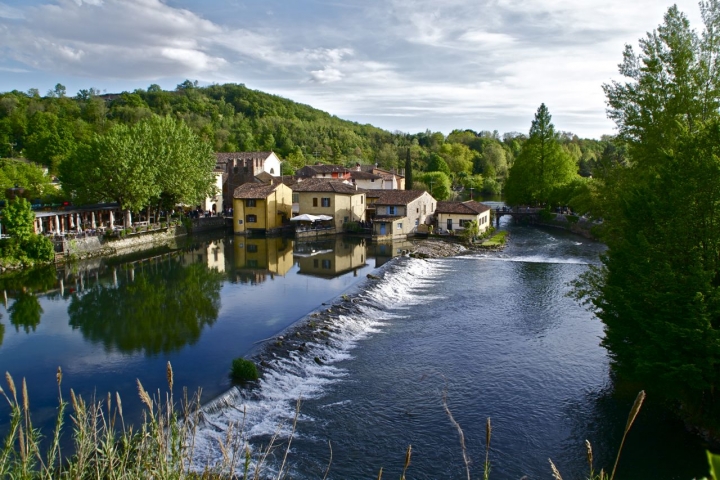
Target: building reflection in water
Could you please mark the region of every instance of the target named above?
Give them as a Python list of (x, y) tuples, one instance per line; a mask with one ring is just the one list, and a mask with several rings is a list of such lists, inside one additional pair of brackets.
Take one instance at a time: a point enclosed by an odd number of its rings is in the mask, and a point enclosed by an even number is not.
[(232, 278), (238, 283), (260, 284), (266, 281), (268, 277), (272, 278), (276, 275), (284, 276), (293, 266), (293, 252), (294, 240), (282, 237), (262, 238), (251, 238), (239, 236), (233, 239), (234, 267)]
[(297, 243), (295, 250), (295, 259), (299, 267), (299, 274), (309, 275), (326, 278), (333, 278), (352, 271), (356, 276), (358, 269), (366, 265), (367, 255), (366, 241), (354, 239), (346, 239), (339, 236), (326, 241)]

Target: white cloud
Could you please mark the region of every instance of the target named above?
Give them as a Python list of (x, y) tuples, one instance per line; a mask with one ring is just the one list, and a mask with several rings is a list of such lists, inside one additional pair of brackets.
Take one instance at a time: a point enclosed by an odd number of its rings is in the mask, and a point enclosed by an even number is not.
[[(104, 82), (196, 78), (206, 82), (237, 81), (354, 119), (377, 121), (389, 130), (422, 128), (447, 131), (456, 128), (526, 130), (540, 102), (548, 103), (558, 128), (596, 137), (613, 129), (605, 118), (601, 85), (615, 76), (625, 42), (635, 44), (640, 36), (660, 24), (667, 6), (653, 0), (449, 0), (369, 0), (361, 5), (301, 0), (291, 4), (268, 0), (262, 9), (253, 10), (249, 5), (209, 0), (201, 3), (170, 0), (50, 0), (36, 7), (12, 7), (0, 2), (0, 70), (6, 72), (0, 86), (15, 72), (19, 81), (27, 82), (27, 74), (16, 71), (27, 69), (65, 78), (76, 78), (84, 86), (89, 78), (101, 88)], [(688, 12), (694, 27), (699, 27), (696, 0), (678, 0), (680, 9)], [(192, 10), (172, 7), (177, 4), (192, 5)], [(33, 85), (10, 85), (23, 91)]]

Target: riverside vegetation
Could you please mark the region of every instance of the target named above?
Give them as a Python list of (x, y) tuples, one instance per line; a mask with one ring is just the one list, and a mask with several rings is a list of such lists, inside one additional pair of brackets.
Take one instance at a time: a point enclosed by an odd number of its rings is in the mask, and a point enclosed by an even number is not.
[[(151, 396), (137, 380), (138, 393), (145, 409), (142, 422), (137, 427), (125, 424), (121, 399), (118, 394), (99, 400), (86, 401), (71, 390), (69, 403), (62, 395), (62, 370), (58, 368), (56, 376), (58, 388), (58, 409), (54, 431), (47, 445), (32, 423), (26, 381), (18, 389), (9, 373), (4, 374), (8, 390), (0, 389), (0, 393), (10, 407), (10, 427), (0, 449), (0, 475), (4, 478), (49, 480), (58, 478), (81, 479), (207, 479), (236, 478), (240, 479), (287, 478), (290, 474), (287, 462), (300, 408), (298, 401), (291, 434), (284, 447), (279, 444), (277, 433), (259, 452), (252, 452), (244, 437), (243, 425), (232, 425), (219, 445), (223, 458), (216, 464), (199, 467), (193, 461), (195, 428), (201, 420), (200, 391), (191, 397), (185, 388), (179, 402), (173, 394), (174, 373), (169, 361), (166, 370), (168, 391)], [(603, 469), (596, 473), (591, 444), (586, 441), (588, 468), (587, 480), (613, 480), (625, 440), (643, 404), (646, 392), (640, 391), (630, 411), (616, 459), (610, 474)], [(442, 403), (449, 420), (459, 434), (459, 444), (468, 480), (473, 479), (462, 428), (455, 420), (447, 404), (446, 392), (442, 395)], [(491, 449), (492, 427), (489, 417), (486, 424), (485, 453), (482, 469), (482, 480), (491, 479)], [(63, 454), (62, 435), (67, 428), (68, 414), (72, 423), (72, 454)], [(720, 456), (708, 455), (711, 480), (719, 480)], [(412, 460), (412, 446), (407, 447), (401, 478), (405, 479)], [(549, 467), (555, 480), (563, 480), (561, 473), (550, 458)], [(269, 459), (276, 451), (282, 460), (279, 468), (269, 466)], [(332, 446), (329, 445), (331, 456), (323, 478), (327, 478), (332, 464)], [(377, 479), (381, 479), (384, 470), (380, 467)], [(245, 359), (243, 368), (253, 364)]]

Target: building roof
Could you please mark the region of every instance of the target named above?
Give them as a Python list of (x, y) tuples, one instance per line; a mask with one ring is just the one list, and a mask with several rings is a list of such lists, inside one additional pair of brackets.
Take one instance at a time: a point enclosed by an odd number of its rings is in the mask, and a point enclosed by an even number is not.
[(355, 186), (338, 180), (315, 178), (310, 179), (306, 179), (295, 184), (291, 187), (294, 192), (331, 192), (345, 194), (356, 194), (365, 193), (365, 189), (359, 189)]
[(436, 208), (435, 212), (438, 213), (463, 214), (472, 215), (477, 215), (486, 211), (490, 210), (490, 207), (475, 201), (458, 202), (448, 201), (439, 201)]
[(264, 171), (255, 176), (255, 182), (264, 184), (277, 183), (282, 183), (288, 186), (290, 186), (297, 183), (297, 179), (293, 175), (274, 176)]
[(422, 190), (381, 190), (377, 196), (378, 199), (375, 203), (375, 205), (407, 205), (420, 197), (426, 192)]
[(259, 159), (264, 160), (274, 153), (271, 150), (266, 152), (215, 152), (217, 163), (226, 163), (231, 160), (250, 160)]
[(384, 178), (371, 172), (352, 170), (351, 169), (350, 174), (350, 178), (357, 180), (363, 180), (379, 179)]
[(360, 171), (372, 173), (380, 176), (386, 179), (392, 178), (393, 176), (401, 178), (404, 178), (404, 176), (394, 171), (389, 171), (378, 167), (374, 165), (359, 165)]
[(351, 171), (346, 167), (338, 165), (317, 164), (315, 165), (307, 165), (297, 170), (296, 173), (299, 176), (312, 176), (316, 174), (341, 173), (347, 173)]
[(281, 183), (266, 184), (258, 183), (246, 183), (234, 189), (233, 198), (238, 199), (265, 199), (281, 185)]

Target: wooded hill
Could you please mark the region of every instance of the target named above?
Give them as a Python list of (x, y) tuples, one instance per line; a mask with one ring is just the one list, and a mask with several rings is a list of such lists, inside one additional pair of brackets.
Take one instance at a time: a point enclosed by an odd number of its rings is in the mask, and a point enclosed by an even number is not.
[[(57, 172), (60, 164), (82, 144), (87, 144), (95, 133), (102, 134), (118, 123), (133, 124), (154, 114), (169, 115), (182, 120), (217, 152), (272, 150), (287, 161), (283, 166), (287, 173), (304, 165), (318, 162), (349, 165), (376, 163), (387, 169), (403, 169), (409, 156), (417, 181), (422, 182), (421, 173), (429, 170), (444, 171), (446, 163), (451, 183), (490, 193), (500, 192), (509, 169), (527, 137), (516, 132), (500, 136), (498, 132), (457, 130), (446, 136), (439, 132), (428, 131), (412, 134), (385, 131), (376, 127), (344, 120), (317, 109), (277, 96), (250, 89), (241, 84), (212, 85), (203, 88), (187, 79), (173, 91), (164, 91), (158, 85), (119, 94), (100, 94), (95, 89), (81, 90), (76, 97), (68, 97), (64, 86), (59, 84), (43, 97), (35, 88), (26, 92), (14, 91), (0, 94), (0, 157), (21, 156)], [(602, 156), (618, 153), (607, 138), (600, 140), (584, 140), (563, 131), (561, 138), (563, 146), (573, 158), (581, 175), (588, 176)]]

